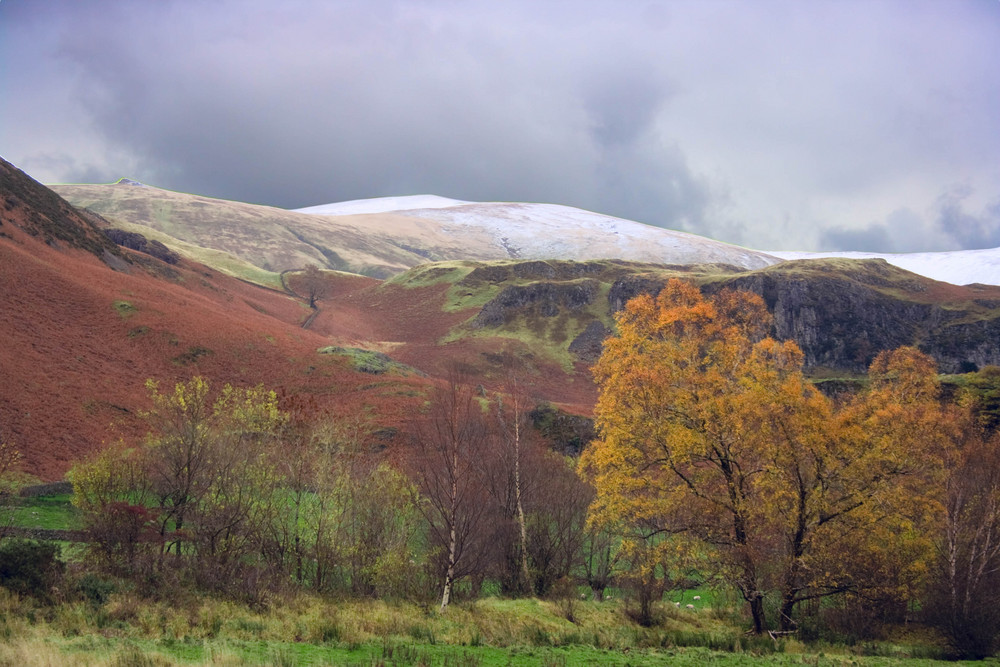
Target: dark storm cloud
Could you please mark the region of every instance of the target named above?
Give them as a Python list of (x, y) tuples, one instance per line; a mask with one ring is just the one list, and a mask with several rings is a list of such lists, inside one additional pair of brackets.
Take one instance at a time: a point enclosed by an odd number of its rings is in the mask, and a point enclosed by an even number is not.
[[(111, 15), (73, 7), (75, 28), (60, 39), (58, 54), (77, 71), (76, 94), (104, 143), (133, 153), (137, 177), (170, 188), (291, 207), (343, 199), (429, 191), (467, 199), (517, 199), (564, 202), (606, 211), (614, 197), (622, 197), (617, 213), (665, 224), (699, 226), (704, 187), (671, 148), (657, 152), (658, 138), (650, 135), (651, 123), (669, 95), (662, 73), (642, 65), (650, 56), (614, 38), (605, 50), (589, 42), (595, 27), (588, 20), (566, 27), (570, 34), (553, 34), (543, 14), (538, 25), (486, 5), (465, 14), (449, 3), (176, 3), (161, 8), (133, 3), (106, 3)], [(550, 49), (563, 55), (546, 60), (537, 57)]]
[[(386, 195), (430, 193), (471, 200), (520, 200), (562, 203), (762, 247), (830, 244), (897, 245), (904, 227), (888, 220), (894, 210), (918, 211), (924, 240), (991, 238), (980, 224), (965, 220), (963, 236), (936, 232), (934, 203), (926, 195), (971, 182), (981, 197), (997, 199), (1000, 174), (994, 147), (1000, 140), (995, 62), (1000, 61), (1000, 6), (969, 2), (798, 3), (794, 2), (456, 2), (444, 0), (347, 2), (180, 0), (152, 3), (112, 1), (26, 3), (0, 2), (0, 62), (18, 62), (1, 73), (6, 94), (0, 105), (0, 151), (32, 174), (49, 181), (112, 180), (125, 174), (166, 188), (288, 207)], [(963, 199), (956, 210), (978, 210), (982, 202)]]

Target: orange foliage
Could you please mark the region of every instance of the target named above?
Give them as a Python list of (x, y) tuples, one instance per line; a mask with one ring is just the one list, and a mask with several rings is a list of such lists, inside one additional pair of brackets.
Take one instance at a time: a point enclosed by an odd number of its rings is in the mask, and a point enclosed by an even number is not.
[(684, 551), (679, 539), (662, 539), (663, 535), (683, 535), (715, 550), (719, 572), (737, 588), (748, 603), (757, 633), (765, 630), (764, 595), (779, 595), (781, 629), (793, 628), (792, 609), (804, 600), (874, 585), (844, 551), (874, 549), (890, 554), (905, 541), (917, 560), (930, 544), (919, 543), (914, 526), (932, 518), (940, 507), (929, 498), (935, 487), (924, 484), (942, 448), (933, 361), (910, 347), (880, 355), (873, 367), (872, 390), (845, 405), (836, 405), (807, 382), (802, 373), (802, 355), (795, 342), (766, 338), (771, 322), (762, 300), (753, 293), (726, 291), (707, 299), (693, 286), (673, 279), (655, 300), (645, 295), (632, 300), (618, 317), (618, 335), (608, 340), (594, 373), (602, 391), (595, 411), (600, 436), (583, 455), (580, 469), (598, 489), (591, 511), (592, 524), (630, 527), (644, 537), (657, 536), (660, 550)]

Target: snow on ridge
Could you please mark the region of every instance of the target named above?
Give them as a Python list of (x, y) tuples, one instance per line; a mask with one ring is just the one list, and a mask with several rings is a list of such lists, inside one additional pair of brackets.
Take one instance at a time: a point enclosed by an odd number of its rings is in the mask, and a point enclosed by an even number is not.
[(408, 196), (385, 197), (345, 201), (296, 209), (292, 209), (296, 212), (317, 215), (346, 215), (382, 213), (420, 209), (439, 209), (462, 205), (469, 202), (432, 195), (412, 195)]
[(725, 263), (750, 268), (760, 268), (780, 261), (763, 253), (716, 241), (685, 232), (675, 231), (564, 205), (537, 203), (471, 203), (435, 210), (414, 209), (399, 212), (404, 215), (434, 219), (447, 226), (481, 228), (493, 237), (494, 243), (505, 248), (512, 257), (540, 259), (555, 257), (580, 260), (585, 259), (613, 258), (672, 264)]
[(686, 265), (710, 263), (730, 264), (749, 269), (764, 267), (781, 261), (764, 253), (686, 233), (662, 228), (564, 205), (536, 203), (500, 202), (471, 202), (449, 199), (433, 195), (417, 195), (360, 200), (296, 209), (301, 213), (329, 216), (389, 212), (438, 222), (445, 233), (461, 234), (470, 229), (485, 232), (495, 248), (506, 257), (529, 259), (557, 258), (578, 260), (615, 258), (636, 261)]
[(989, 249), (895, 254), (889, 253), (852, 252), (805, 252), (769, 251), (768, 254), (785, 260), (833, 258), (838, 257), (852, 259), (882, 259), (895, 266), (932, 279), (958, 285), (977, 284), (1000, 285), (1000, 248)]
[(355, 200), (297, 209), (301, 213), (332, 216), (391, 212), (434, 220), (458, 234), (462, 228), (476, 228), (489, 234), (496, 246), (504, 248), (510, 257), (584, 259), (613, 258), (674, 264), (727, 263), (750, 269), (759, 268), (785, 260), (839, 257), (858, 259), (880, 258), (900, 268), (937, 280), (959, 285), (975, 283), (1000, 285), (1000, 249), (897, 254), (857, 252), (824, 252), (756, 251), (687, 233), (666, 229), (568, 206), (542, 203), (469, 202), (430, 194)]

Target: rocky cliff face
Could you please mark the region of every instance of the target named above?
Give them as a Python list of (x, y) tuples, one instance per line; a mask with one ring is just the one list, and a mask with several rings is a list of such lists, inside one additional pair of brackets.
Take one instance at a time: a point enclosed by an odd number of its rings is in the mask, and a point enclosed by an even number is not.
[(596, 280), (586, 279), (567, 283), (549, 282), (537, 282), (526, 285), (514, 285), (504, 288), (499, 295), (485, 305), (472, 323), (472, 327), (479, 328), (502, 325), (516, 316), (539, 317), (552, 318), (565, 311), (574, 311), (579, 310), (593, 303), (599, 289), (599, 284)]
[[(488, 286), (497, 292), (470, 323), (473, 328), (524, 326), (540, 331), (539, 322), (570, 319), (574, 322), (570, 336), (552, 341), (564, 346), (578, 360), (592, 364), (600, 355), (602, 341), (610, 332), (611, 315), (624, 307), (628, 300), (642, 293), (657, 294), (670, 277), (694, 281), (709, 294), (725, 288), (750, 291), (761, 295), (774, 318), (772, 335), (781, 340), (793, 339), (802, 349), (807, 367), (863, 372), (880, 351), (911, 344), (933, 356), (944, 373), (965, 372), (1000, 362), (1000, 287), (979, 285), (957, 286), (937, 282), (895, 267), (882, 260), (837, 259), (790, 262), (754, 271), (744, 271), (732, 266), (710, 265), (681, 267), (618, 262), (556, 262), (532, 261), (481, 265), (469, 273), (459, 284), (472, 291)], [(552, 326), (546, 330), (566, 333), (568, 329)]]
[(774, 316), (774, 334), (777, 339), (794, 339), (803, 351), (806, 365), (864, 371), (879, 351), (920, 342), (924, 331), (938, 326), (947, 317), (941, 307), (893, 299), (867, 286), (834, 277), (806, 279), (756, 275), (737, 278), (726, 282), (727, 287), (754, 292), (762, 296)]
[[(943, 372), (964, 372), (988, 365), (1000, 365), (1000, 304), (990, 299), (969, 299), (974, 292), (997, 293), (997, 288), (978, 286), (960, 288), (937, 283), (891, 266), (881, 260), (859, 260), (810, 266), (798, 263), (735, 275), (705, 283), (702, 288), (709, 293), (726, 287), (760, 294), (774, 317), (774, 337), (795, 340), (803, 351), (806, 365), (863, 372), (879, 351), (912, 344), (935, 358)], [(664, 281), (649, 277), (635, 276), (617, 281), (609, 293), (609, 309), (619, 310), (629, 298), (641, 293), (658, 294)]]
[(960, 373), (972, 371), (989, 366), (1000, 366), (1000, 316), (991, 318), (968, 322), (962, 321), (953, 321), (930, 333), (920, 346), (937, 359), (940, 367), (943, 371)]

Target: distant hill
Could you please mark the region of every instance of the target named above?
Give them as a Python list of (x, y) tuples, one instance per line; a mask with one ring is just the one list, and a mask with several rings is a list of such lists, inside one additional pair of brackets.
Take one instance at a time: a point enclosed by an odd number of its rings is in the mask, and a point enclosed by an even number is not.
[[(269, 253), (290, 263), (304, 260), (303, 247), (340, 260), (357, 252), (400, 252), (398, 265), (362, 266), (362, 272), (399, 275), (379, 288), (381, 292), (438, 274), (435, 285), (449, 279), (473, 296), (459, 298), (454, 285), (448, 287), (449, 313), (466, 303), (476, 324), (438, 332), (448, 341), (481, 341), (492, 336), (507, 341), (529, 341), (565, 368), (591, 362), (611, 324), (611, 312), (639, 287), (655, 291), (669, 275), (682, 275), (713, 289), (712, 285), (730, 284), (762, 293), (776, 314), (776, 336), (798, 340), (810, 367), (862, 371), (879, 350), (904, 344), (918, 345), (933, 353), (945, 371), (1000, 363), (997, 340), (997, 276), (992, 272), (999, 250), (890, 256), (887, 261), (930, 273), (942, 270), (951, 277), (960, 265), (970, 287), (956, 287), (914, 274), (878, 259), (854, 260), (816, 256), (808, 261), (783, 261), (771, 255), (564, 206), (520, 203), (475, 203), (428, 195), (358, 200), (284, 211), (172, 193), (144, 186), (117, 184), (100, 186), (59, 186), (59, 190), (112, 220), (128, 219), (135, 229), (160, 229), (206, 244), (234, 260), (273, 269), (258, 258)], [(557, 280), (563, 286), (551, 287), (548, 274), (526, 279), (538, 261), (561, 262), (581, 261), (603, 277), (581, 275)], [(450, 264), (430, 268), (428, 264), (450, 258), (461, 263), (495, 261), (521, 269), (475, 268), (469, 280)], [(554, 320), (528, 314), (532, 326), (520, 325), (519, 305), (539, 313), (564, 313)], [(195, 246), (187, 246), (189, 254), (226, 269)], [(485, 271), (495, 276), (486, 289), (473, 279)], [(421, 321), (412, 304), (402, 304), (411, 321)], [(307, 231), (326, 240), (302, 244)], [(333, 265), (357, 271), (357, 263), (339, 261)], [(607, 297), (618, 304), (609, 310), (600, 304)], [(575, 297), (585, 307), (566, 310)], [(575, 280), (576, 297), (564, 293)], [(434, 313), (440, 308), (428, 303), (421, 307)], [(415, 267), (402, 275), (400, 264)], [(405, 356), (408, 345), (400, 345), (398, 353)], [(423, 354), (436, 357), (427, 346)]]
[[(936, 358), (943, 372), (964, 372), (1000, 362), (1000, 286), (957, 286), (928, 279), (878, 260), (833, 259), (818, 261), (792, 261), (748, 272), (724, 265), (669, 266), (608, 260), (588, 262), (545, 261), (467, 262), (422, 265), (371, 290), (371, 299), (409, 289), (443, 289), (443, 306), (437, 307), (419, 299), (399, 313), (400, 321), (389, 329), (402, 333), (435, 321), (437, 341), (428, 336), (420, 349), (402, 343), (397, 353), (414, 364), (420, 355), (434, 355), (427, 347), (440, 350), (443, 342), (453, 345), (451, 357), (465, 347), (478, 352), (481, 361), (498, 339), (513, 340), (538, 362), (561, 366), (571, 378), (583, 379), (599, 354), (601, 341), (613, 328), (613, 314), (638, 293), (656, 294), (672, 276), (690, 280), (709, 293), (726, 287), (760, 293), (774, 316), (774, 336), (797, 341), (813, 374), (823, 375), (864, 371), (879, 351), (905, 345), (917, 346)], [(563, 401), (572, 401), (569, 387), (551, 388)], [(427, 321), (427, 312), (438, 309), (442, 313)], [(474, 355), (462, 360), (475, 365)]]
[(721, 263), (743, 268), (761, 268), (781, 261), (766, 254), (695, 236), (564, 206), (510, 203), (470, 203), (430, 196), (364, 200), (292, 211), (190, 195), (121, 183), (108, 185), (57, 185), (52, 188), (76, 206), (89, 210), (131, 230), (135, 225), (152, 231), (157, 239), (197, 260), (220, 266), (204, 249), (219, 253), (272, 273), (313, 265), (385, 279), (428, 261), (526, 259), (614, 259), (671, 264)]

